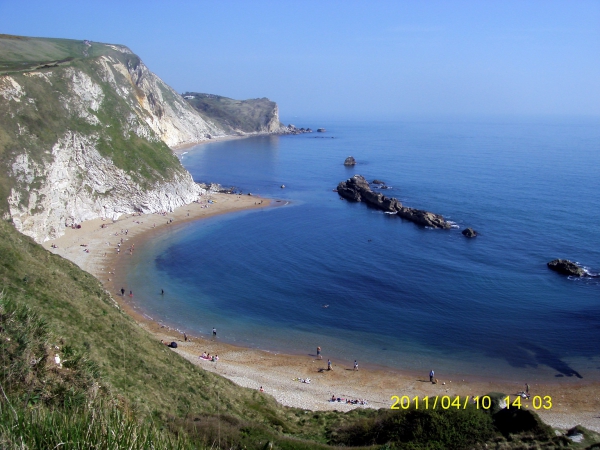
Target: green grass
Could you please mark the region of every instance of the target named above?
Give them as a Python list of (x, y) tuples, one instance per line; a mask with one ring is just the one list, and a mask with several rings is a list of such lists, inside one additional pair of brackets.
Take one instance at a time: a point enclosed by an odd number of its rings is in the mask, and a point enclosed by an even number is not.
[(40, 38), (0, 34), (0, 74), (9, 72), (33, 70), (45, 65), (58, 63), (58, 65), (77, 59), (91, 58), (116, 52), (102, 43), (93, 43), (89, 46), (85, 45), (83, 40), (60, 39), (54, 38)]

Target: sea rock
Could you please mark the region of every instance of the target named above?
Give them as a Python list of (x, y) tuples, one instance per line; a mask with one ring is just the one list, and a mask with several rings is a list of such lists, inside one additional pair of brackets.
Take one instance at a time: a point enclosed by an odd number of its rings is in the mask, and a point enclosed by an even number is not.
[(427, 211), (404, 207), (398, 199), (384, 196), (383, 194), (372, 191), (368, 182), (362, 175), (354, 175), (353, 177), (338, 184), (337, 191), (340, 196), (350, 201), (363, 202), (383, 211), (395, 213), (399, 216), (423, 226), (429, 226), (434, 228), (449, 229), (450, 225), (442, 216)]
[(479, 234), (472, 228), (466, 228), (466, 229), (462, 231), (462, 233), (465, 237), (472, 238), (476, 237)]
[(376, 179), (372, 181), (372, 184), (384, 185), (386, 184), (385, 182), (381, 180)]
[(581, 277), (587, 275), (586, 271), (579, 265), (569, 260), (561, 259), (556, 259), (546, 264), (550, 269), (563, 274), (573, 276)]
[(345, 159), (344, 164), (346, 166), (352, 166), (356, 165), (356, 161), (354, 157), (350, 156)]
[(326, 132), (326, 129), (322, 128), (319, 128), (318, 127), (317, 132), (322, 132), (320, 133), (325, 132)]
[(433, 228), (450, 229), (451, 225), (444, 220), (443, 216), (426, 211), (405, 207), (403, 207), (398, 210), (398, 216), (416, 223), (423, 226), (428, 226)]

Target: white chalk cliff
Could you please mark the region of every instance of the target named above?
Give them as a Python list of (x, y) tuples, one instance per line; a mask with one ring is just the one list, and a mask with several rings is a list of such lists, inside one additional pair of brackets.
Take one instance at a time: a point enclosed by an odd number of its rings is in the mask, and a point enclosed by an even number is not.
[(203, 192), (173, 154), (169, 147), (195, 143), (227, 133), (194, 110), (182, 97), (148, 69), (139, 58), (124, 46), (86, 43), (84, 57), (0, 75), (0, 153), (3, 157), (2, 194), (8, 201), (2, 208), (5, 220), (11, 218), (18, 230), (40, 242), (60, 236), (69, 224), (100, 217), (115, 219), (121, 215), (137, 212), (149, 213), (167, 211), (196, 200)]

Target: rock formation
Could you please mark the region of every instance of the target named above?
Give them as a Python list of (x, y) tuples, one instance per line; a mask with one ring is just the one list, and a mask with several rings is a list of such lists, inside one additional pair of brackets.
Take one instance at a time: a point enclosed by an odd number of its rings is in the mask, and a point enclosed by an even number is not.
[(550, 269), (562, 274), (579, 277), (586, 276), (587, 272), (583, 268), (577, 264), (569, 260), (561, 259), (555, 259), (555, 260), (548, 262), (547, 265)]
[(340, 196), (351, 201), (364, 202), (371, 206), (390, 213), (395, 213), (400, 217), (423, 226), (427, 226), (435, 228), (448, 229), (452, 227), (442, 216), (426, 211), (402, 206), (401, 202), (394, 198), (387, 197), (380, 193), (376, 193), (372, 191), (369, 184), (365, 178), (360, 175), (356, 175), (351, 178), (338, 184), (337, 191)]
[(350, 156), (345, 159), (344, 164), (346, 166), (352, 166), (356, 165), (356, 161), (354, 157)]
[(463, 230), (462, 233), (465, 237), (472, 238), (476, 237), (479, 234), (472, 228), (467, 228)]

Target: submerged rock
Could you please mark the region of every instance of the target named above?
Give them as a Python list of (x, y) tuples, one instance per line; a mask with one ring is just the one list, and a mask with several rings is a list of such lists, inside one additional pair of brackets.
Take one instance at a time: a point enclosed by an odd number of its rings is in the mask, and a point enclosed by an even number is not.
[(587, 275), (586, 271), (579, 265), (569, 260), (561, 259), (556, 259), (546, 264), (550, 269), (563, 274), (573, 276), (581, 277)]
[(373, 192), (367, 180), (360, 175), (354, 175), (353, 177), (338, 184), (337, 191), (340, 196), (351, 201), (364, 202), (376, 208), (386, 212), (397, 213), (398, 216), (424, 226), (429, 226), (435, 228), (449, 229), (452, 226), (440, 215), (426, 211), (402, 206), (402, 204), (398, 199), (391, 197), (387, 197), (380, 193)]
[(346, 158), (344, 162), (344, 165), (348, 166), (352, 166), (356, 165), (356, 161), (354, 157), (350, 156)]
[(466, 228), (466, 229), (462, 231), (462, 233), (465, 237), (472, 238), (476, 237), (479, 234), (472, 228)]

